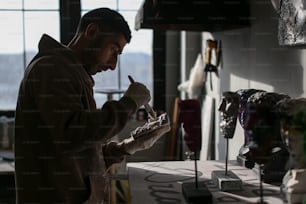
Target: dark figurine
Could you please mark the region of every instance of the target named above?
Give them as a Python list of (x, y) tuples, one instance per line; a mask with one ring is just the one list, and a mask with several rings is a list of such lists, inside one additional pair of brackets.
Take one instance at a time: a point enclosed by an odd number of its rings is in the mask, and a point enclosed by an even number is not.
[(184, 136), (184, 140), (189, 149), (193, 152), (197, 152), (201, 150), (201, 141), (202, 137), (201, 128), (201, 108), (199, 100), (195, 99), (188, 99), (186, 100), (180, 100), (179, 103), (179, 108), (180, 112), (179, 117), (179, 122), (182, 123), (185, 132)]
[(263, 90), (251, 89), (243, 89), (236, 92), (240, 95), (240, 105), (238, 113), (238, 119), (244, 131), (244, 137), (245, 139), (244, 144), (240, 149), (237, 159), (238, 163), (248, 168), (255, 168), (263, 181), (273, 183), (280, 183), (288, 168), (287, 163), (289, 154), (281, 139), (280, 130), (280, 118), (275, 111), (275, 107), (278, 102), (284, 99), (289, 99), (289, 96), (272, 92), (267, 92)]
[(255, 89), (241, 89), (236, 92), (240, 97), (240, 103), (238, 111), (238, 119), (241, 126), (244, 130), (244, 143), (242, 147), (240, 148), (238, 157), (237, 158), (238, 162), (244, 166), (248, 168), (253, 168), (255, 164), (253, 160), (250, 157), (249, 147), (247, 145), (249, 142), (251, 133), (245, 129), (245, 123), (247, 116), (248, 112), (247, 111), (247, 102), (249, 97), (255, 93), (260, 92), (264, 92), (266, 91)]
[(221, 135), (225, 138), (233, 138), (236, 126), (240, 99), (239, 95), (237, 93), (228, 91), (223, 93), (223, 97), (221, 98), (221, 102), (218, 109), (221, 112), (220, 117), (221, 115), (220, 129)]

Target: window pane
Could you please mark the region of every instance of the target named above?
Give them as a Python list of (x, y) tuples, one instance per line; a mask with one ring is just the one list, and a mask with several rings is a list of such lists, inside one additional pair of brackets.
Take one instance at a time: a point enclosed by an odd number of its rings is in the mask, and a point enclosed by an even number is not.
[(135, 10), (135, 11), (139, 9), (142, 4), (144, 0), (121, 0), (117, 1), (119, 2), (119, 10)]
[(0, 25), (2, 29), (2, 32), (0, 32), (0, 52), (3, 53), (13, 53), (22, 52), (23, 48), (23, 43), (22, 22), (22, 12), (8, 11), (2, 11), (4, 12), (0, 12)]
[(23, 65), (23, 53), (22, 55), (23, 47), (22, 22), (22, 12), (0, 12), (0, 27), (4, 28), (0, 34), (0, 97), (0, 110), (14, 110), (16, 106), (18, 88), (20, 83), (21, 78), (23, 75), (24, 66)]
[(23, 61), (23, 54), (20, 52), (15, 54), (11, 53), (6, 54), (2, 53), (0, 55), (0, 72), (2, 73), (0, 76), (0, 110), (15, 110), (16, 106), (17, 96), (19, 85), (23, 75), (24, 70)]
[(112, 9), (116, 9), (117, 8), (116, 4), (116, 0), (81, 0), (81, 8), (82, 10), (86, 10), (93, 9), (101, 7), (107, 7)]
[(124, 16), (128, 23), (132, 31), (132, 38), (130, 43), (125, 46), (122, 56), (120, 58), (120, 63), (121, 77), (122, 87), (126, 87), (129, 85), (129, 81), (127, 79), (127, 75), (132, 75), (136, 80), (145, 84), (152, 92), (153, 86), (152, 80), (153, 76), (152, 69), (152, 37), (153, 35), (151, 30), (144, 30), (136, 31), (133, 26), (134, 26), (134, 20), (137, 12), (119, 12)]
[(135, 20), (136, 12), (120, 12), (125, 18), (129, 25), (132, 32), (132, 39), (130, 43), (126, 45), (124, 52), (143, 52), (151, 55), (152, 53), (152, 42), (153, 34), (152, 30), (140, 30), (136, 31), (134, 27), (135, 23)]
[(107, 72), (97, 73), (97, 74), (93, 76), (95, 80), (95, 88), (98, 89), (117, 89), (118, 87), (118, 66), (114, 71), (110, 70), (106, 71)]
[(135, 53), (129, 52), (131, 53), (126, 53), (121, 55), (120, 60), (120, 64), (121, 78), (122, 88), (125, 89), (129, 86), (130, 83), (128, 79), (128, 75), (131, 75), (134, 79), (134, 80), (142, 83), (146, 85), (151, 92), (151, 94), (153, 89), (152, 76), (152, 56), (146, 53), (140, 52)]
[(133, 31), (132, 34), (132, 39), (130, 43), (125, 47), (125, 52), (143, 52), (151, 55), (152, 53), (152, 44), (153, 32), (150, 30), (142, 30), (140, 31)]
[(24, 0), (24, 8), (27, 9), (59, 9), (59, 0), (38, 0), (40, 1), (36, 0)]
[[(93, 77), (95, 81), (95, 85), (94, 89), (97, 90), (113, 89), (117, 89), (119, 88), (118, 83), (119, 85), (118, 74), (118, 67), (113, 71), (109, 70), (105, 72), (99, 73), (98, 73), (95, 75)], [(97, 107), (102, 107), (102, 105), (106, 102), (107, 98), (107, 94), (103, 94), (95, 92), (95, 98)], [(114, 94), (113, 97), (114, 100), (118, 99), (118, 94)]]
[(22, 1), (20, 0), (1, 0), (0, 3), (0, 9), (21, 9), (22, 7)]
[(26, 50), (27, 60), (27, 64), (38, 50), (38, 43), (43, 33), (50, 35), (50, 36), (59, 41), (60, 36), (59, 29), (59, 12), (47, 11), (48, 12), (41, 11), (37, 11), (31, 12), (27, 11), (26, 13), (25, 11), (25, 40)]

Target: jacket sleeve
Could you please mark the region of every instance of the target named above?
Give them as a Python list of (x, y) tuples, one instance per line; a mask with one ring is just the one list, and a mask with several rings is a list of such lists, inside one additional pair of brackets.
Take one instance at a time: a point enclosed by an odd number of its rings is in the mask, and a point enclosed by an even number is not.
[(33, 68), (29, 77), (31, 94), (35, 100), (36, 106), (42, 121), (42, 127), (47, 129), (51, 136), (52, 142), (59, 148), (61, 152), (79, 151), (97, 144), (98, 143), (105, 142), (119, 132), (125, 125), (129, 114), (135, 112), (136, 104), (129, 98), (123, 97), (118, 101), (114, 101), (106, 102), (101, 109), (90, 110), (85, 108), (82, 102), (84, 91), (82, 81), (75, 69), (83, 68), (78, 65), (65, 64), (57, 59), (51, 57), (40, 60)]
[(127, 155), (128, 155), (124, 149), (124, 148), (122, 145), (122, 143), (119, 143), (115, 141), (111, 141), (106, 144), (103, 144), (102, 147), (104, 161), (106, 165), (107, 170), (113, 164), (122, 162), (124, 160), (124, 156)]

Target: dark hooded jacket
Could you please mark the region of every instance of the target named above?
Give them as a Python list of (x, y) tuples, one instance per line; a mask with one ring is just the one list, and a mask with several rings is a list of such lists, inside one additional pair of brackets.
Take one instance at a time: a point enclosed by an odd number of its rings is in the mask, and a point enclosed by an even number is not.
[(17, 199), (17, 203), (71, 203), (75, 204), (82, 203), (109, 203), (109, 181), (108, 168), (114, 160), (120, 160), (125, 153), (115, 145), (108, 143), (109, 139), (116, 135), (125, 125), (129, 114), (135, 112), (136, 104), (129, 97), (123, 97), (118, 101), (110, 101), (105, 103), (102, 108), (97, 109), (93, 95), (94, 80), (86, 71), (71, 49), (59, 43), (47, 35), (43, 35), (39, 43), (39, 52), (30, 63), (27, 68), (20, 86), (16, 110), (15, 127), (15, 168)]

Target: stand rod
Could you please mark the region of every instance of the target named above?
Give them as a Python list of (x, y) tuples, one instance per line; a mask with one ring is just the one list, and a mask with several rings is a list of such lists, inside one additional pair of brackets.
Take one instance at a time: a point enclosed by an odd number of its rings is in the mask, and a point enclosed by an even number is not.
[(262, 174), (263, 168), (262, 170), (263, 165), (261, 164), (259, 165), (259, 169), (260, 175), (259, 173), (260, 183), (260, 203), (263, 204), (264, 204), (263, 193), (263, 189), (262, 178)]
[(225, 175), (229, 174), (228, 173), (228, 153), (229, 149), (228, 151), (229, 143), (229, 138), (226, 138), (226, 148), (225, 163)]
[(194, 158), (195, 170), (195, 179), (196, 189), (198, 189), (198, 177), (197, 162), (197, 154), (195, 150), (194, 154)]

